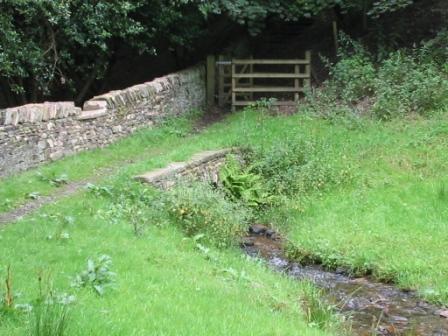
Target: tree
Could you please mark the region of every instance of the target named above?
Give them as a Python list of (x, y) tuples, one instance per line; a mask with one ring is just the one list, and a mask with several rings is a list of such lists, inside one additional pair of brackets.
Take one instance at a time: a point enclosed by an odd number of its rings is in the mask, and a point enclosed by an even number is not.
[(193, 28), (187, 29), (188, 33), (182, 34), (181, 28), (168, 34), (170, 27), (176, 27), (175, 22), (183, 18), (181, 14), (183, 3), (171, 4), (165, 1), (123, 0), (0, 0), (0, 82), (5, 101), (10, 105), (39, 101), (49, 96), (64, 92), (68, 92), (79, 101), (82, 101), (94, 81), (104, 76), (118, 47), (125, 44), (141, 52), (156, 53), (156, 39), (163, 37), (172, 43), (187, 44)]
[(199, 0), (197, 4), (201, 12), (206, 16), (212, 14), (220, 15), (225, 14), (235, 21), (242, 25), (246, 25), (249, 31), (254, 35), (258, 34), (262, 29), (267, 18), (276, 18), (285, 21), (295, 21), (304, 18), (311, 18), (328, 9), (339, 8), (344, 12), (355, 11), (362, 11), (372, 17), (376, 18), (383, 14), (404, 8), (412, 4), (414, 0), (296, 0), (294, 1), (286, 0), (207, 0), (203, 1)]
[(102, 79), (113, 62), (118, 49), (127, 46), (141, 53), (157, 54), (159, 47), (172, 48), (179, 46), (192, 47), (199, 38), (209, 34), (205, 28), (207, 24), (212, 25), (216, 17), (224, 18), (230, 22), (245, 26), (251, 34), (255, 35), (261, 32), (267, 20), (294, 21), (303, 18), (311, 18), (328, 9), (339, 8), (342, 12), (361, 11), (373, 17), (408, 6), (413, 0), (228, 0), (0, 0), (0, 100), (10, 105), (14, 105), (34, 102), (53, 97), (74, 99), (78, 102), (82, 102), (91, 90), (92, 84)]

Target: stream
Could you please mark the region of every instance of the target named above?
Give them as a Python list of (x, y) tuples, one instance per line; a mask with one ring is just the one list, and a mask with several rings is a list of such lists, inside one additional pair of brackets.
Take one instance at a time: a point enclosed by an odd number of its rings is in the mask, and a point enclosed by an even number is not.
[(424, 301), (414, 292), (401, 290), (392, 285), (376, 282), (366, 278), (352, 278), (346, 275), (328, 271), (317, 265), (304, 266), (286, 259), (283, 253), (281, 238), (267, 228), (260, 225), (254, 225), (251, 229), (249, 234), (242, 243), (242, 247), (248, 255), (265, 259), (272, 268), (299, 280), (309, 280), (324, 291), (324, 300), (336, 306), (340, 312), (350, 317), (352, 331), (354, 335), (379, 335), (448, 336), (448, 318), (442, 316), (448, 312), (442, 308)]

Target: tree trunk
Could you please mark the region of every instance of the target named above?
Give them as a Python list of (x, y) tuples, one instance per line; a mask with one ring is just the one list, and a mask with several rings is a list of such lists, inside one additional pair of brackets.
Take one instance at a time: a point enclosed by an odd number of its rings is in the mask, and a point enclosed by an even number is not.
[(84, 101), (86, 97), (86, 96), (95, 80), (96, 74), (96, 69), (94, 69), (91, 74), (86, 81), (81, 89), (75, 99), (75, 104), (77, 105), (81, 105)]
[(39, 102), (38, 101), (38, 92), (37, 81), (33, 78), (32, 77), (30, 88), (31, 86), (30, 92), (31, 90), (29, 97), (29, 101), (33, 103)]
[(9, 83), (4, 79), (0, 79), (0, 83), (2, 87), (2, 91), (1, 89), (0, 91), (2, 95), (4, 104), (5, 104), (5, 107), (11, 107), (15, 105), (16, 103), (14, 98), (11, 92), (11, 89)]

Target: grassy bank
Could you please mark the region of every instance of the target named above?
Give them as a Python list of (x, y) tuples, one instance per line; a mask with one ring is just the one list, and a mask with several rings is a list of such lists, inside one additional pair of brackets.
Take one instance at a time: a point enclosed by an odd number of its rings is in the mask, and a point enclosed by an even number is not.
[[(301, 187), (317, 182), (318, 188), (302, 189), (281, 199), (280, 204), (261, 215), (282, 230), (301, 253), (332, 267), (342, 266), (356, 274), (372, 273), (380, 279), (394, 281), (403, 287), (416, 289), (428, 299), (448, 303), (446, 281), (448, 266), (444, 253), (448, 233), (447, 150), (448, 120), (444, 111), (426, 118), (408, 118), (383, 122), (367, 119), (340, 118), (328, 120), (300, 115), (271, 117), (253, 110), (233, 115), (197, 134), (189, 133), (191, 122), (185, 121), (185, 132), (154, 130), (145, 131), (110, 148), (82, 154), (15, 177), (0, 184), (4, 196), (14, 199), (14, 193), (3, 186), (15, 183), (17, 190), (34, 190), (40, 187), (27, 179), (41, 169), (87, 178), (91, 172), (82, 167), (109, 160), (110, 152), (125, 153), (130, 143), (135, 154), (133, 161), (121, 164), (117, 171), (98, 182), (98, 186), (124, 188), (132, 176), (186, 158), (201, 150), (238, 145), (248, 145), (260, 149), (281, 148), (287, 139), (315, 149), (309, 161), (325, 168), (317, 175), (309, 167)], [(76, 301), (72, 308), (72, 323), (81, 335), (90, 333), (119, 335), (126, 334), (245, 334), (281, 334), (320, 335), (324, 332), (308, 327), (301, 316), (298, 297), (304, 290), (302, 286), (267, 271), (265, 267), (242, 258), (239, 251), (232, 249), (218, 250), (198, 247), (193, 238), (184, 239), (166, 214), (148, 213), (139, 218), (147, 218), (143, 234), (135, 237), (132, 216), (122, 216), (124, 209), (117, 209), (112, 199), (95, 196), (95, 192), (84, 192), (49, 207), (0, 231), (1, 266), (12, 265), (15, 290), (23, 293), (17, 303), (31, 302), (37, 295), (37, 273), (50, 273), (56, 290), (75, 294)], [(70, 287), (71, 278), (86, 267), (86, 260), (103, 254), (111, 256), (117, 277), (112, 289), (100, 297), (88, 288), (76, 289)], [(2, 316), (0, 332), (19, 335), (26, 329), (27, 314)], [(343, 168), (350, 170), (350, 178), (341, 183), (333, 177)], [(73, 164), (78, 160), (83, 163), (78, 176)], [(138, 184), (131, 184), (131, 189), (142, 190)], [(139, 149), (147, 154), (138, 157)]]
[[(0, 232), (1, 246), (1, 265), (11, 265), (13, 290), (15, 294), (22, 293), (15, 300), (17, 304), (33, 303), (38, 296), (38, 277), (51, 278), (55, 292), (73, 295), (77, 298), (69, 307), (69, 335), (231, 335), (265, 334), (274, 335), (324, 335), (325, 333), (307, 326), (300, 310), (299, 299), (304, 290), (299, 284), (270, 272), (262, 265), (243, 257), (239, 251), (231, 249), (225, 251), (211, 250), (200, 252), (192, 239), (184, 239), (173, 226), (158, 226), (158, 222), (150, 223), (142, 236), (136, 237), (133, 232), (131, 223), (123, 218), (112, 223), (108, 216), (111, 209), (111, 201), (87, 193), (44, 209), (40, 213), (18, 223), (5, 228)], [(113, 262), (111, 269), (117, 275), (101, 297), (90, 287), (76, 289), (70, 285), (74, 276), (86, 268), (87, 260), (105, 254), (110, 256)], [(24, 335), (33, 325), (32, 313), (4, 312), (0, 315), (0, 335)]]
[(418, 290), (427, 299), (448, 303), (448, 290), (445, 280), (448, 274), (448, 264), (443, 252), (447, 246), (448, 222), (448, 121), (445, 114), (428, 119), (416, 119), (396, 120), (386, 123), (374, 123), (366, 122), (353, 129), (344, 128), (340, 123), (333, 125), (323, 122), (321, 138), (332, 148), (328, 159), (342, 162), (351, 167), (354, 175), (353, 182), (338, 188), (303, 196), (294, 196), (280, 209), (276, 209), (269, 215), (273, 222), (280, 223), (303, 258), (309, 257), (331, 267), (341, 266), (355, 274), (361, 275), (371, 273), (378, 279), (396, 282), (400, 287)]
[(193, 114), (186, 117), (169, 120), (162, 126), (151, 129), (142, 129), (131, 136), (123, 139), (105, 148), (92, 150), (76, 154), (22, 173), (0, 179), (0, 212), (11, 210), (28, 201), (29, 196), (33, 194), (40, 195), (50, 195), (56, 192), (63, 184), (53, 183), (60, 179), (64, 182), (74, 182), (95, 177), (109, 176), (121, 167), (136, 161), (152, 159), (162, 166), (166, 163), (160, 155), (179, 145), (182, 138), (193, 131), (193, 127), (198, 114)]
[[(111, 154), (122, 162), (120, 155), (132, 147), (132, 154), (141, 152), (150, 154), (137, 156), (133, 162), (122, 163), (117, 171), (102, 178), (93, 191), (84, 190), (79, 194), (46, 207), (18, 222), (4, 227), (0, 230), (1, 278), (6, 279), (6, 266), (11, 265), (13, 294), (17, 294), (13, 304), (35, 305), (39, 294), (39, 277), (57, 292), (75, 296), (75, 302), (69, 305), (69, 335), (145, 335), (149, 334), (172, 335), (264, 335), (326, 335), (331, 333), (309, 325), (301, 306), (301, 297), (314, 297), (315, 293), (309, 285), (303, 285), (268, 271), (266, 266), (245, 258), (237, 248), (220, 249), (198, 246), (194, 239), (184, 237), (166, 214), (156, 211), (152, 206), (136, 217), (144, 223), (136, 236), (133, 211), (139, 208), (123, 209), (116, 199), (124, 188), (137, 194), (144, 193), (145, 188), (137, 183), (130, 183), (132, 175), (165, 165), (172, 161), (185, 159), (201, 149), (218, 148), (238, 144), (242, 136), (255, 142), (273, 143), (287, 127), (297, 125), (297, 118), (269, 118), (269, 135), (262, 139), (258, 137), (259, 119), (257, 114), (239, 114), (198, 134), (188, 134), (192, 121), (185, 121), (185, 133), (173, 132), (160, 129), (145, 131), (109, 148), (79, 155), (24, 173), (1, 183), (3, 195), (14, 200), (14, 189), (5, 186), (16, 185), (16, 190), (43, 191), (33, 178), (38, 171), (66, 174), (74, 180), (89, 177), (89, 167), (112, 163)], [(117, 274), (103, 296), (99, 296), (91, 286), (76, 288), (71, 286), (74, 277), (87, 269), (87, 259), (95, 261), (102, 255), (108, 255), (113, 263), (111, 271)], [(0, 316), (0, 334), (23, 335), (34, 326), (33, 313), (3, 310)], [(105, 190), (117, 190), (116, 197), (103, 197), (99, 195)], [(158, 154), (151, 153), (151, 149), (158, 149)]]

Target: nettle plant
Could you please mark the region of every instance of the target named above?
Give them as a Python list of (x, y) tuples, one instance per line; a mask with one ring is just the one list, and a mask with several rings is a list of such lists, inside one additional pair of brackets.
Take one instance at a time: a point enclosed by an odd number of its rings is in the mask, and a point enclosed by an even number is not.
[(153, 216), (154, 211), (148, 206), (154, 202), (154, 195), (149, 189), (141, 187), (141, 185), (129, 183), (123, 185), (111, 187), (112, 186), (99, 186), (92, 184), (88, 184), (86, 188), (90, 193), (96, 197), (103, 197), (109, 199), (111, 202), (106, 210), (102, 211), (103, 216), (113, 223), (116, 223), (123, 220), (131, 224), (133, 231), (136, 236), (141, 236), (149, 223)]
[(445, 61), (446, 57), (445, 45), (448, 38), (447, 32), (442, 32), (433, 39), (412, 50), (404, 49), (391, 52), (380, 52), (376, 54), (371, 53), (359, 42), (353, 40), (345, 34), (340, 34), (340, 48), (338, 52), (338, 62), (332, 64), (324, 59), (329, 70), (330, 77), (319, 89), (307, 91), (303, 111), (308, 111), (316, 115), (330, 118), (338, 115), (351, 116), (367, 112), (380, 119), (388, 119), (415, 114), (425, 115), (448, 105), (448, 68)]
[(59, 175), (58, 175), (54, 172), (50, 174), (44, 174), (38, 171), (37, 176), (41, 181), (51, 184), (52, 186), (59, 187), (63, 185), (68, 183), (69, 181), (68, 175), (64, 173)]
[(204, 182), (193, 182), (191, 183), (184, 183), (179, 185), (162, 196), (166, 207), (169, 212), (171, 217), (187, 235), (193, 237), (201, 233), (202, 241), (218, 247), (226, 247), (231, 245), (246, 232), (252, 214), (250, 210), (241, 204), (231, 200), (221, 191)]

